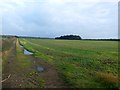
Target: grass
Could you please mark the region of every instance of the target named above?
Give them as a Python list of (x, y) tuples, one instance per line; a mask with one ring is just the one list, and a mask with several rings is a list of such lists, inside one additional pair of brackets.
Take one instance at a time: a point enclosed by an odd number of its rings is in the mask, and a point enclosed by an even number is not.
[(81, 40), (83, 41), (76, 40), (72, 41), (70, 40), (66, 40), (38, 39), (20, 39), (21, 44), (30, 51), (34, 52), (34, 56), (42, 59), (54, 65), (57, 69), (59, 73), (63, 79), (66, 85), (73, 87), (82, 88), (91, 88), (89, 87), (96, 88), (100, 87), (109, 88), (113, 88), (118, 87), (116, 79), (118, 79), (118, 42), (112, 41), (87, 41)]

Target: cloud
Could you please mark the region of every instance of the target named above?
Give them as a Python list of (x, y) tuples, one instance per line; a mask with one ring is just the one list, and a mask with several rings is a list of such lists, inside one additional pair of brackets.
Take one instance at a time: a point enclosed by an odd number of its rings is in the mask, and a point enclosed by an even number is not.
[(3, 0), (0, 5), (0, 9), (2, 10), (3, 22), (3, 34), (9, 34), (9, 32), (16, 34), (22, 35), (26, 35), (27, 34), (33, 36), (53, 37), (58, 36), (64, 34), (77, 34), (81, 35), (85, 38), (101, 38), (101, 37), (103, 34), (103, 38), (110, 37), (117, 37), (117, 27), (116, 29), (117, 23), (117, 4), (118, 0), (43, 0), (17, 0)]

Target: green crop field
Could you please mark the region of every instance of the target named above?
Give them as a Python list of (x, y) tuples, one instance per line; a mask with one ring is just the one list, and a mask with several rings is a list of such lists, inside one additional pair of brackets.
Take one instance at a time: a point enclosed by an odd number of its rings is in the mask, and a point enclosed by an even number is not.
[(54, 65), (56, 68), (61, 78), (63, 79), (64, 83), (70, 87), (83, 88), (95, 88), (100, 87), (109, 88), (118, 87), (118, 46), (118, 42), (116, 41), (96, 41), (78, 40), (63, 40), (45, 39), (19, 39), (20, 43), (28, 50), (34, 53), (33, 56), (41, 59), (48, 62), (50, 64)]

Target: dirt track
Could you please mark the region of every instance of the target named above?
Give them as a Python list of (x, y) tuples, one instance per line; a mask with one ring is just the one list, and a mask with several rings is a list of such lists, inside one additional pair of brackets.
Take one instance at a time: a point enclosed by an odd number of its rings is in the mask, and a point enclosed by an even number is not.
[[(26, 56), (30, 61), (31, 63), (32, 61), (32, 66), (27, 68), (22, 69), (18, 68), (17, 70), (17, 64), (16, 64), (18, 60), (17, 61), (18, 56), (19, 58), (22, 57), (15, 54), (17, 53), (16, 50), (17, 47), (15, 46), (19, 44), (16, 38), (12, 38), (14, 39), (11, 39), (12, 44), (12, 48), (11, 46), (10, 49), (6, 51), (8, 53), (4, 54), (4, 53), (2, 54), (6, 56), (5, 59), (3, 66), (3, 69), (2, 74), (3, 80), (2, 87), (5, 88), (38, 88), (42, 87), (47, 88), (61, 88), (66, 87), (63, 83), (63, 82), (59, 76), (54, 66), (49, 64), (48, 63), (44, 61), (39, 59), (32, 56)], [(45, 69), (46, 70), (42, 72), (38, 72), (36, 69), (37, 66), (43, 66)], [(32, 74), (32, 75), (29, 74), (33, 73)]]

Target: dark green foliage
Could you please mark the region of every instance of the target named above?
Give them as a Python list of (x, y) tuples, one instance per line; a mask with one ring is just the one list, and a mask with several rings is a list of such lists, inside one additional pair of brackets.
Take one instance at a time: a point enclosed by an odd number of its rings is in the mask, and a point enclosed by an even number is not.
[(66, 35), (64, 36), (54, 38), (56, 39), (60, 39), (73, 40), (79, 40), (83, 39), (79, 36), (75, 35)]

